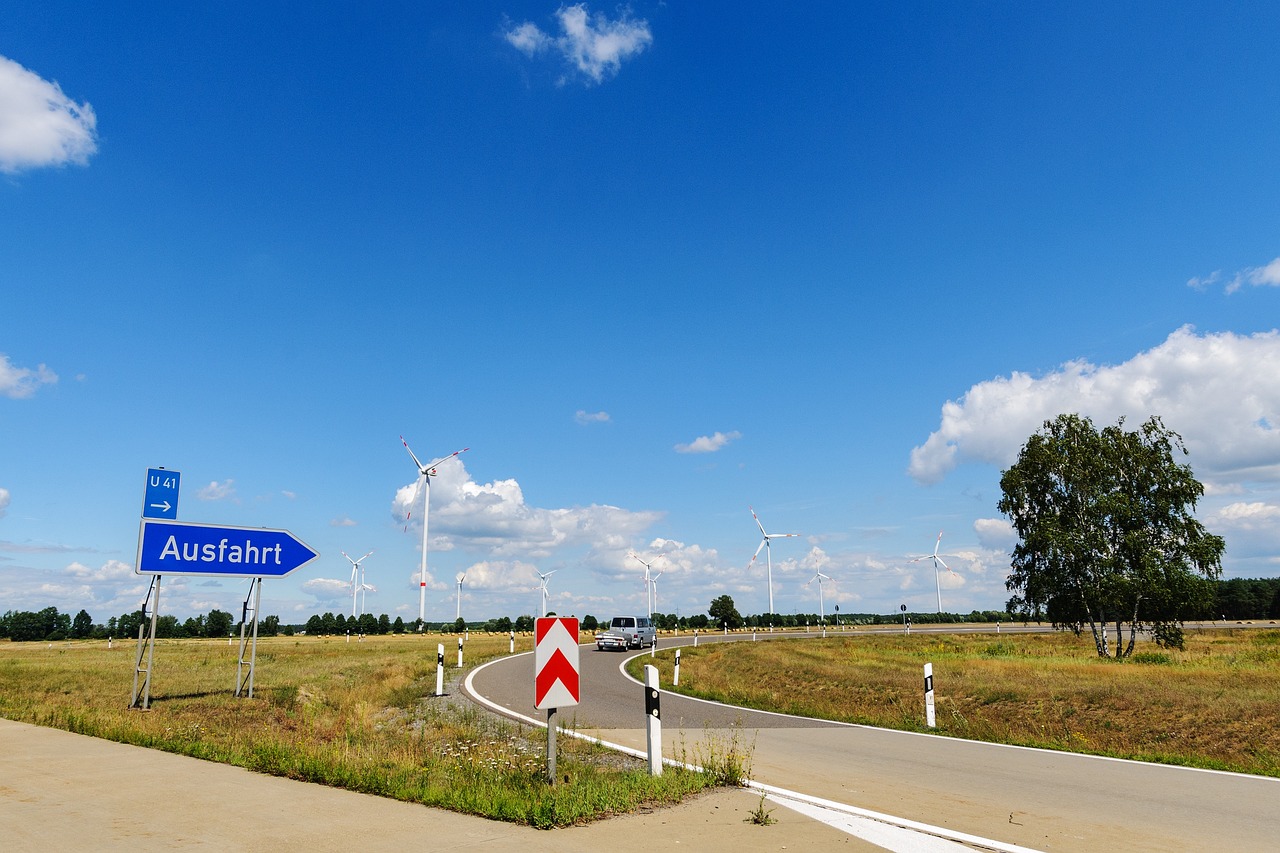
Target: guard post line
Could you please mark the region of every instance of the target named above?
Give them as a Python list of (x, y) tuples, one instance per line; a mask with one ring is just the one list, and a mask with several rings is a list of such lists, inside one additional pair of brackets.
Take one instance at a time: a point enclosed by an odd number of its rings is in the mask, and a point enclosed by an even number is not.
[(649, 770), (651, 776), (662, 776), (662, 744), (659, 683), (658, 678), (658, 669), (652, 665), (646, 665), (644, 669), (645, 673), (645, 700), (647, 739), (647, 747)]
[(934, 697), (933, 674), (932, 663), (924, 663), (924, 691), (926, 719), (926, 726), (930, 728), (935, 728), (935, 710)]
[(438, 646), (438, 652), (436, 676), (436, 684), (435, 695), (438, 697), (443, 695), (444, 652), (444, 646), (441, 642)]

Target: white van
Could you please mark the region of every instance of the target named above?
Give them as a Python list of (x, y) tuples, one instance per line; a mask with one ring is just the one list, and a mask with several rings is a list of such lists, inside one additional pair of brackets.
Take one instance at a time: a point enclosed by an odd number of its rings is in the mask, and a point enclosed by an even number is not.
[(626, 650), (630, 648), (642, 648), (656, 644), (656, 630), (649, 617), (627, 616), (614, 616), (605, 632), (596, 634), (597, 649), (601, 651), (608, 649)]

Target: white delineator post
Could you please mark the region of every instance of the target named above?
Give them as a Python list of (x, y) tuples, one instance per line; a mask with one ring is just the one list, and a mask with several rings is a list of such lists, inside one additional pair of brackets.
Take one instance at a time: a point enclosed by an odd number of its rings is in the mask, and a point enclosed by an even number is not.
[(444, 644), (438, 644), (438, 655), (436, 675), (436, 685), (435, 696), (443, 696), (444, 651)]
[(649, 770), (651, 776), (660, 776), (662, 772), (662, 744), (660, 706), (660, 696), (657, 667), (650, 665), (645, 665), (645, 702), (647, 721), (647, 746)]
[(935, 727), (935, 707), (932, 663), (925, 663), (924, 669), (925, 708), (926, 716), (926, 725), (931, 728)]
[(457, 662), (458, 669), (463, 667), (463, 640), (461, 636), (458, 639), (457, 655), (458, 653)]
[(515, 635), (513, 629), (510, 633), (510, 653), (514, 655), (515, 639)]
[(681, 653), (678, 648), (675, 653), (673, 681), (673, 686), (678, 686), (679, 684), (680, 663), (681, 659)]

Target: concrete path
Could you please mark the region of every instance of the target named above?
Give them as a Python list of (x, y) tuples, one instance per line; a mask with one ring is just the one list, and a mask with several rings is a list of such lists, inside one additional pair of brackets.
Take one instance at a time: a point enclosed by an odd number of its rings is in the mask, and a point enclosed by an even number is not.
[(776, 824), (763, 827), (745, 821), (759, 803), (759, 796), (745, 791), (725, 791), (699, 797), (680, 806), (563, 829), (542, 831), (321, 786), (257, 774), (239, 768), (0, 719), (0, 838), (6, 851), (69, 850), (122, 851), (214, 850), (401, 851), (478, 851), (517, 850), (528, 853), (647, 849), (667, 850), (801, 851), (821, 848), (857, 851), (881, 850), (841, 831), (782, 808), (772, 807)]

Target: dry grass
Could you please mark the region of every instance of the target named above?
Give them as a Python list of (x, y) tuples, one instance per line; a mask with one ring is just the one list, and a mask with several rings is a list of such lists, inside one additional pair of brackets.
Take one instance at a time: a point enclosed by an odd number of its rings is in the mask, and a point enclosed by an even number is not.
[[(1188, 630), (1185, 652), (1146, 647), (1126, 663), (1097, 659), (1091, 640), (1066, 634), (870, 635), (684, 648), (679, 691), (754, 708), (924, 732), (923, 663), (933, 662), (937, 733), (975, 739), (1280, 776), (1280, 630)], [(670, 653), (659, 658), (664, 683), (670, 683), (672, 661)]]
[[(453, 696), (435, 697), (436, 645), (445, 642), (446, 679), (457, 678), (456, 637), (410, 636), (368, 637), (362, 642), (335, 637), (262, 638), (259, 642), (253, 699), (233, 697), (238, 647), (221, 640), (176, 640), (156, 642), (150, 711), (128, 710), (137, 642), (76, 641), (51, 644), (0, 642), (0, 716), (246, 767), (262, 772), (542, 827), (568, 825), (678, 799), (714, 784), (707, 775), (674, 771), (654, 779), (642, 761), (624, 758), (574, 738), (559, 738), (558, 784), (546, 782), (545, 732), (498, 719)], [(465, 649), (468, 667), (508, 652), (507, 636), (472, 635)], [(531, 637), (517, 639), (517, 650), (529, 650)]]

